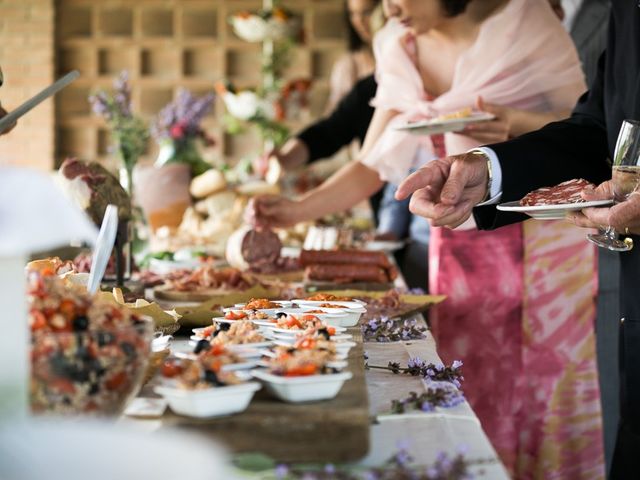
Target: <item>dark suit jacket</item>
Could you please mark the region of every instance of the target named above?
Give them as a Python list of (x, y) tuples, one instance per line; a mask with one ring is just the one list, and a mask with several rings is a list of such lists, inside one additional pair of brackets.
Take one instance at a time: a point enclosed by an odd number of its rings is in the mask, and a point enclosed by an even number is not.
[(606, 46), (608, 21), (610, 10), (610, 0), (584, 0), (576, 14), (570, 33), (578, 52), (586, 78), (587, 84), (591, 84), (596, 75), (598, 59)]
[[(597, 184), (612, 177), (608, 158), (612, 158), (619, 129), (624, 119), (640, 119), (640, 8), (637, 0), (614, 0), (612, 4), (606, 53), (601, 56), (596, 76), (587, 93), (580, 99), (571, 117), (567, 120), (550, 124), (540, 130), (507, 142), (490, 146), (497, 153), (503, 172), (503, 202), (518, 200), (530, 191), (543, 186), (553, 185), (569, 179), (583, 177)], [(621, 331), (621, 421), (612, 470), (612, 478), (637, 478), (640, 467), (640, 293), (640, 237), (635, 237), (635, 249), (621, 254), (621, 314), (625, 319)], [(476, 208), (474, 214), (480, 228), (493, 228), (520, 220), (522, 217), (498, 213), (494, 206)]]

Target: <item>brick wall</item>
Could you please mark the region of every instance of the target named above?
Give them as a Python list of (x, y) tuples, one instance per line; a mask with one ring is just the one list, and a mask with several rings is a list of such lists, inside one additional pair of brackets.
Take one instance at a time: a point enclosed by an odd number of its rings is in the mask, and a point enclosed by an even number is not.
[[(54, 0), (0, 0), (0, 65), (4, 74), (4, 84), (0, 89), (0, 101), (6, 110), (10, 110), (32, 96), (53, 81), (54, 71)], [(37, 107), (20, 120), (19, 125), (7, 135), (0, 137), (0, 164), (11, 164), (26, 165), (42, 169), (49, 169), (53, 165), (54, 153), (54, 102), (50, 99)]]
[[(6, 82), (0, 90), (0, 101), (9, 111), (71, 69), (78, 69), (82, 77), (52, 100), (46, 101), (24, 117), (10, 134), (0, 137), (0, 164), (19, 164), (49, 170), (58, 161), (70, 155), (89, 160), (100, 160), (108, 167), (113, 158), (109, 151), (109, 136), (102, 121), (91, 114), (86, 98), (93, 88), (110, 86), (113, 78), (120, 70), (127, 69), (132, 77), (134, 109), (149, 120), (183, 86), (198, 94), (211, 91), (215, 80), (230, 79), (240, 87), (254, 85), (260, 76), (259, 46), (241, 41), (234, 36), (228, 23), (228, 16), (239, 10), (260, 8), (261, 0), (0, 0), (0, 63)], [(302, 15), (308, 42), (296, 48), (295, 59), (289, 73), (291, 77), (312, 78), (311, 106), (313, 116), (323, 111), (328, 91), (328, 79), (333, 62), (343, 53), (345, 45), (342, 18), (343, 0), (286, 0), (286, 4)], [(217, 147), (207, 155), (233, 160), (259, 148), (255, 132), (233, 137), (223, 134), (220, 119), (225, 109), (218, 101), (215, 112), (205, 120), (205, 128), (218, 139)], [(157, 154), (155, 143), (151, 142), (145, 160), (152, 160)]]

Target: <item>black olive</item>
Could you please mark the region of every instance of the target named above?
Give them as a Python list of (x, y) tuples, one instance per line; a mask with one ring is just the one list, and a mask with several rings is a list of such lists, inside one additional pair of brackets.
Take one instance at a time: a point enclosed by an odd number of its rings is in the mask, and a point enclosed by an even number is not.
[(52, 355), (50, 361), (52, 370), (57, 376), (61, 376), (66, 377), (68, 371), (69, 363), (65, 356), (61, 352), (57, 352)]
[(98, 332), (97, 336), (98, 346), (103, 347), (110, 344), (115, 340), (115, 336), (112, 334), (108, 332)]
[(219, 381), (219, 380), (216, 373), (215, 372), (210, 370), (206, 370), (204, 374), (204, 380), (209, 383), (215, 386), (221, 386), (224, 384)]
[(287, 313), (283, 312), (277, 312), (275, 315), (277, 319), (282, 318), (287, 316)]
[(322, 335), (326, 340), (330, 340), (330, 335), (327, 329), (325, 328), (323, 328), (318, 330), (319, 335)]
[(211, 346), (208, 340), (204, 339), (198, 341), (194, 349), (194, 354), (199, 354), (200, 352), (209, 350)]
[(88, 319), (85, 315), (81, 315), (74, 318), (73, 323), (73, 329), (76, 331), (86, 331), (88, 327), (89, 323)]
[(137, 355), (135, 348), (131, 343), (127, 342), (120, 342), (120, 347), (123, 352), (128, 358), (132, 359), (136, 357)]
[(226, 323), (219, 323), (218, 326), (218, 330), (223, 331), (227, 331), (230, 329), (231, 325), (232, 324)]
[(66, 396), (65, 396), (62, 401), (63, 403), (64, 404), (68, 406), (72, 403), (70, 398)]
[(92, 383), (90, 388), (88, 392), (89, 395), (94, 395), (98, 393), (99, 391), (99, 385), (96, 383)]
[(296, 350), (295, 348), (289, 348), (288, 350), (287, 348), (287, 353), (292, 354), (293, 354), (297, 351)]

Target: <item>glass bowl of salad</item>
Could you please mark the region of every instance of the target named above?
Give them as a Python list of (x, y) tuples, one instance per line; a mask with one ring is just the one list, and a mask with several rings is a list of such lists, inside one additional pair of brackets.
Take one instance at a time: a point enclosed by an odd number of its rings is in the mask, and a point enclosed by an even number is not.
[(114, 301), (89, 295), (82, 286), (72, 285), (54, 275), (43, 273), (29, 275), (28, 293), (31, 336), (30, 354), (31, 364), (30, 399), (32, 411), (37, 414), (115, 416), (121, 413), (130, 399), (136, 395), (142, 383), (150, 355), (150, 347), (153, 336), (153, 322), (134, 314)]

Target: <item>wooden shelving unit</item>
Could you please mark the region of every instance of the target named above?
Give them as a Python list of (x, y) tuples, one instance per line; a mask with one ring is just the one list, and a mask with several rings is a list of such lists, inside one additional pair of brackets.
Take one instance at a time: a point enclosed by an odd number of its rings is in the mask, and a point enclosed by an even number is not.
[[(239, 88), (253, 87), (260, 82), (260, 46), (246, 43), (235, 36), (228, 22), (229, 15), (239, 11), (260, 9), (261, 0), (56, 0), (56, 62), (58, 74), (77, 68), (82, 74), (81, 78), (56, 98), (56, 125), (57, 161), (72, 154), (85, 159), (100, 160), (113, 167), (114, 160), (108, 150), (108, 135), (101, 120), (91, 113), (87, 97), (93, 89), (101, 87), (110, 88), (113, 79), (123, 68), (129, 71), (132, 87), (132, 99), (135, 110), (150, 120), (183, 86), (199, 94), (212, 91), (215, 81), (230, 80)], [(295, 48), (294, 61), (287, 72), (287, 78), (312, 78), (311, 107), (312, 119), (322, 113), (328, 92), (328, 80), (333, 62), (345, 51), (342, 0), (285, 0), (285, 5), (303, 16), (306, 43)], [(217, 100), (215, 110), (204, 122), (204, 127), (219, 140), (214, 150), (206, 152), (205, 156), (222, 156), (233, 162), (256, 149), (260, 143), (254, 131), (231, 138), (222, 132), (221, 121), (225, 107)], [(155, 143), (151, 139), (145, 160), (151, 161), (158, 155)]]

